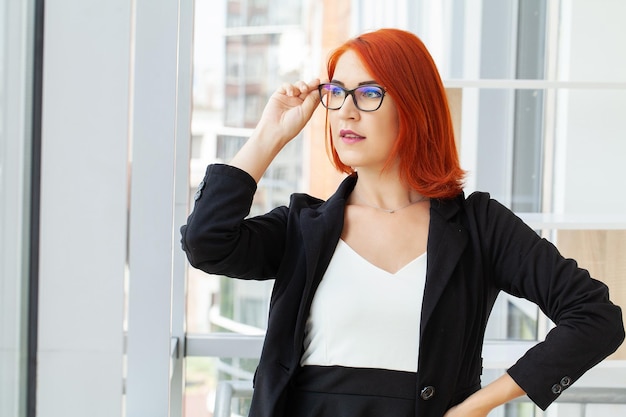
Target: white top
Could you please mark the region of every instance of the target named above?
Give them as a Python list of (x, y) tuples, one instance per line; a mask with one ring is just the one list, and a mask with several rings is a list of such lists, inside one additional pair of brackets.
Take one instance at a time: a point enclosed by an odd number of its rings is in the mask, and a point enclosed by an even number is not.
[(426, 252), (394, 274), (385, 271), (368, 262), (342, 240), (340, 240), (326, 272), (315, 294), (306, 328), (304, 343), (305, 352), (301, 360), (301, 365), (362, 367), (417, 372), (420, 319), (426, 273)]

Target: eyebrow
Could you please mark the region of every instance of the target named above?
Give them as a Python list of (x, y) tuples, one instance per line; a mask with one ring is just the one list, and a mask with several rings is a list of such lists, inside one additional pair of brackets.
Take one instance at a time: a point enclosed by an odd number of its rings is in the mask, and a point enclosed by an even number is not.
[[(374, 80), (368, 80), (370, 81), (366, 81), (358, 83), (357, 88), (358, 86), (369, 85), (380, 85)], [(341, 81), (334, 79), (330, 81), (332, 82), (331, 83), (340, 85), (344, 87), (345, 87), (345, 84)]]

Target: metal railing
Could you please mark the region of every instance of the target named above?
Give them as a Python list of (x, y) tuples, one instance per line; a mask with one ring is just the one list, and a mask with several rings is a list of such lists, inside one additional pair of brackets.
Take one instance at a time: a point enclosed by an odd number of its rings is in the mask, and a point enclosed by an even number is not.
[(233, 398), (247, 398), (252, 396), (253, 390), (251, 381), (220, 381), (217, 387), (213, 417), (231, 417), (231, 403)]
[[(555, 402), (562, 403), (580, 404), (581, 408), (580, 416), (585, 417), (587, 404), (626, 404), (626, 388), (575, 387), (573, 387), (564, 391)], [(252, 396), (253, 390), (251, 381), (220, 381), (217, 387), (215, 405), (213, 417), (231, 417), (231, 403), (233, 398), (248, 398)], [(521, 397), (513, 401), (516, 402), (530, 402), (529, 397)]]

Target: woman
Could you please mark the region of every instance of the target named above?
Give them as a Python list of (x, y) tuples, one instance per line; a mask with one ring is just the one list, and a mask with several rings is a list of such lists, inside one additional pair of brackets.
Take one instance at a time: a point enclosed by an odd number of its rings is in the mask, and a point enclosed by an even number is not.
[[(620, 345), (624, 337), (621, 310), (609, 301), (606, 285), (594, 280), (572, 260), (565, 260), (551, 244), (540, 238), (508, 210), (481, 192), (465, 198), (446, 97), (436, 67), (421, 40), (407, 32), (386, 28), (348, 41), (330, 56), (327, 83), (316, 81), (281, 86), (271, 97), (255, 131), (229, 165), (210, 165), (196, 197), (195, 209), (182, 229), (183, 246), (192, 265), (207, 272), (247, 279), (275, 279), (266, 338), (257, 372), (250, 416), (353, 416), (484, 417), (493, 408), (525, 393), (544, 410), (566, 388)], [(302, 194), (294, 194), (288, 207), (279, 207), (262, 216), (246, 219), (257, 183), (275, 156), (306, 124), (321, 101), (327, 112), (327, 135), (334, 164), (348, 176), (327, 202)], [(500, 290), (534, 301), (557, 325), (544, 341), (530, 350), (500, 378), (481, 389), (481, 351), (487, 319)]]

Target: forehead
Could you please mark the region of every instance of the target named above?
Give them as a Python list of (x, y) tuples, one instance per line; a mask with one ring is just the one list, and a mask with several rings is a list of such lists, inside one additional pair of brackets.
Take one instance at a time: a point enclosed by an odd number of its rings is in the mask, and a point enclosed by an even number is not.
[(375, 79), (365, 67), (357, 54), (351, 50), (348, 50), (339, 58), (333, 75), (333, 80), (342, 82), (347, 87), (353, 87), (365, 81), (374, 81)]

